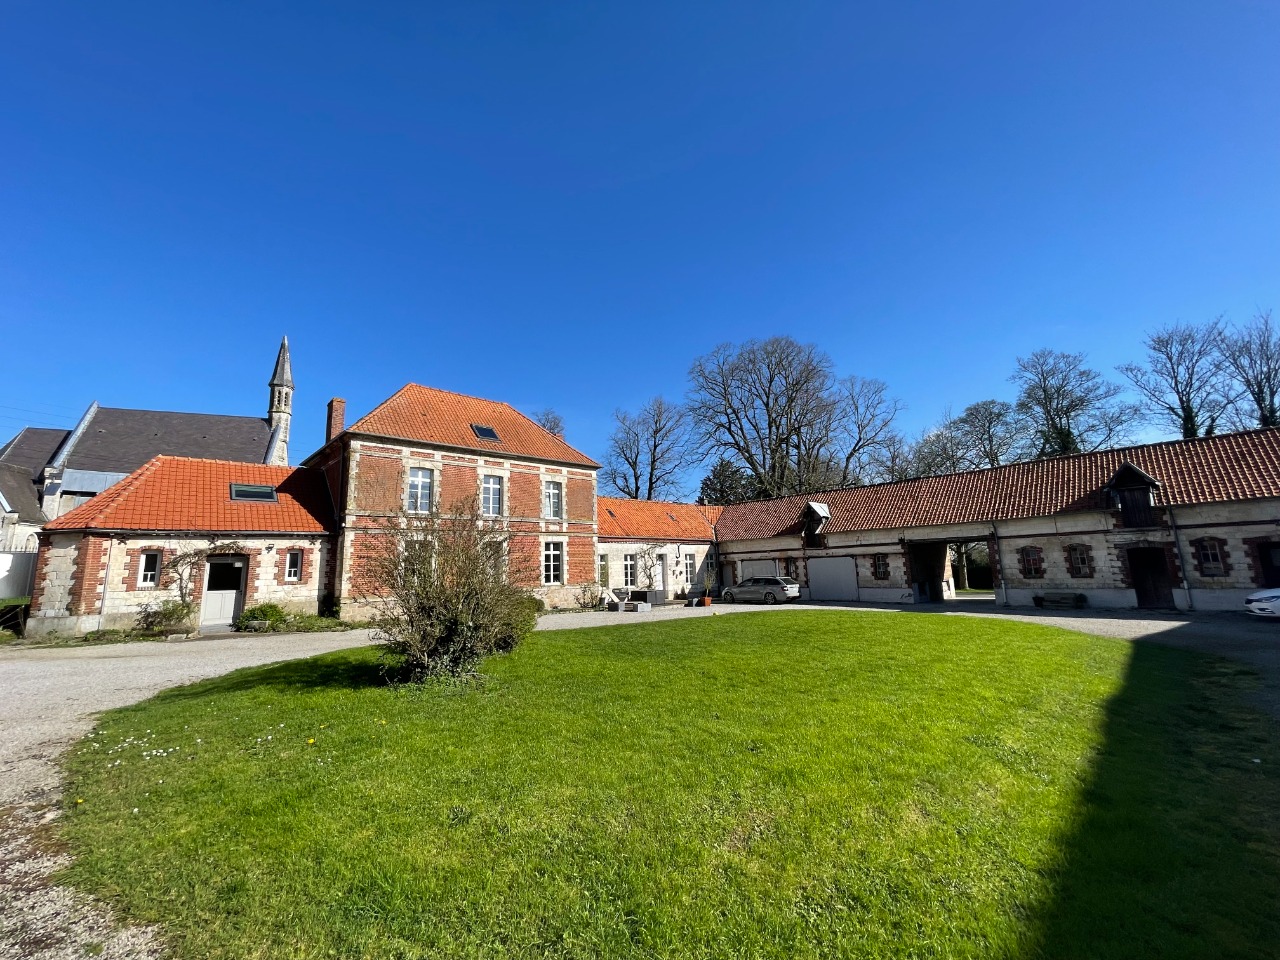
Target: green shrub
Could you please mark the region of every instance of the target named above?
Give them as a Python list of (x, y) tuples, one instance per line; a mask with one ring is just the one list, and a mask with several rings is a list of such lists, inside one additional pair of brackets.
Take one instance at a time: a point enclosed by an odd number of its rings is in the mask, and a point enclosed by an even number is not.
[(194, 611), (194, 603), (174, 599), (166, 599), (146, 604), (138, 614), (136, 624), (138, 630), (156, 633), (163, 632), (186, 632), (192, 629), (191, 618)]
[(276, 603), (263, 603), (245, 609), (234, 623), (235, 628), (242, 631), (248, 629), (248, 623), (255, 621), (267, 621), (270, 625), (269, 629), (274, 631), (283, 628), (289, 619), (289, 614)]
[(334, 617), (312, 614), (296, 614), (289, 617), (283, 628), (290, 632), (315, 632), (344, 631), (352, 628), (350, 624)]

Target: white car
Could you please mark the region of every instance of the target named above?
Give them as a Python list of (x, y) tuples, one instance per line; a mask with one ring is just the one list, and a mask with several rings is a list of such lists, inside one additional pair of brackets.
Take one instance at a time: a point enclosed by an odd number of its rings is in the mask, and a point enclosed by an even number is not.
[(1249, 595), (1245, 600), (1245, 608), (1248, 613), (1258, 616), (1271, 617), (1280, 617), (1280, 588), (1269, 588)]
[(767, 604), (773, 604), (780, 601), (789, 602), (799, 598), (800, 589), (796, 580), (786, 577), (752, 577), (722, 591), (722, 598), (727, 602), (760, 600)]

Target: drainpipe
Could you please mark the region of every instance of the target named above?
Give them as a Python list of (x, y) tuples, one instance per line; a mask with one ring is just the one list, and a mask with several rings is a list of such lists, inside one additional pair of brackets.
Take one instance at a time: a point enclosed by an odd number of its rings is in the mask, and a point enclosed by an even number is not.
[(113, 535), (108, 541), (108, 546), (103, 583), (103, 591), (99, 607), (99, 620), (98, 629), (102, 629), (105, 619), (105, 606), (111, 583), (111, 567), (116, 539)]
[(1173, 539), (1180, 566), (1188, 612), (1195, 610), (1187, 572), (1188, 570), (1176, 521), (1174, 507), (1168, 504), (1167, 509)]
[(1008, 597), (1007, 576), (1003, 563), (1003, 552), (1000, 541), (1000, 537), (997, 526), (994, 520), (992, 522), (992, 530), (993, 540), (996, 550), (996, 563), (1000, 578), (1000, 583), (1002, 599), (1002, 605), (1005, 607), (1011, 607)]

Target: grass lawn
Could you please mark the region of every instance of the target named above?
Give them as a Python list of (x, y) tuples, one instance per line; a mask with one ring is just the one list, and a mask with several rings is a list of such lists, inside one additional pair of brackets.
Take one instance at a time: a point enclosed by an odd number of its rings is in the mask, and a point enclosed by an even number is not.
[(820, 611), (784, 612), (535, 634), (518, 652), (486, 662), (483, 687), (382, 687), (372, 650), (232, 673), (108, 715), (71, 756), (64, 833), (78, 856), (69, 878), (118, 905), (129, 919), (163, 923), (179, 957), (1163, 957), (1272, 957), (1280, 940), (1280, 758), (1275, 721), (1244, 706), (1253, 675), (1223, 660), (994, 619)]

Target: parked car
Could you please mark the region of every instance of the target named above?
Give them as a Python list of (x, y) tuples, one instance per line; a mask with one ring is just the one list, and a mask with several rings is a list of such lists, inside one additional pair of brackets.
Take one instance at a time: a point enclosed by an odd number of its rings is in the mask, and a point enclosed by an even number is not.
[(792, 601), (799, 598), (800, 590), (797, 580), (786, 577), (752, 577), (722, 591), (723, 600), (730, 602), (759, 600), (767, 604)]
[(1258, 616), (1271, 617), (1280, 617), (1280, 588), (1270, 588), (1250, 594), (1245, 600), (1245, 608), (1248, 613)]

